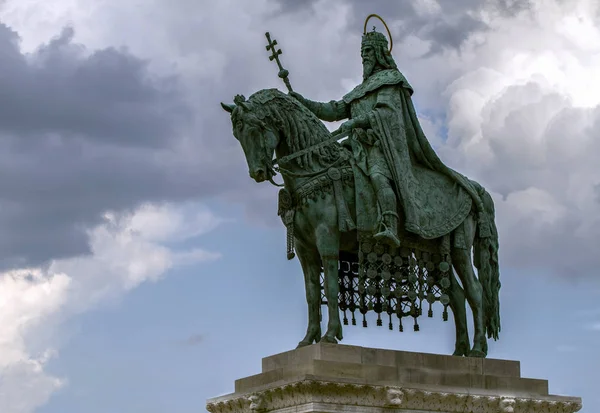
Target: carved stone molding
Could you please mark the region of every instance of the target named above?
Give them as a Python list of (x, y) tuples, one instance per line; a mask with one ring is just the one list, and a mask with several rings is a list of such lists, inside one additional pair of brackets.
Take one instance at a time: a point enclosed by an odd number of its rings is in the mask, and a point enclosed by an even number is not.
[(261, 394), (253, 394), (249, 396), (248, 395), (247, 399), (249, 403), (249, 409), (254, 412), (262, 412), (266, 410), (265, 407), (265, 403), (264, 396)]
[(303, 405), (309, 403), (325, 403), (329, 404), (387, 408), (394, 409), (419, 410), (460, 413), (572, 413), (578, 412), (582, 406), (579, 400), (562, 400), (523, 398), (440, 392), (409, 388), (337, 383), (312, 380), (305, 380), (246, 395), (232, 395), (231, 399), (208, 403), (206, 407), (210, 413), (249, 413), (266, 412)]

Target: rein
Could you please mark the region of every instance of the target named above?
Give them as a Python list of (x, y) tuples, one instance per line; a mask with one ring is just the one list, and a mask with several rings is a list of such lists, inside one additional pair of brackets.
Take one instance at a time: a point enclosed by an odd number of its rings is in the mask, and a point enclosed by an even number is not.
[(348, 136), (350, 133), (350, 129), (333, 135), (328, 139), (319, 143), (304, 149), (283, 157), (279, 160), (275, 159), (274, 162), (279, 164), (286, 163), (301, 156), (331, 144), (343, 138)]
[[(273, 176), (278, 172), (289, 177), (302, 178), (308, 178), (316, 176), (323, 173), (327, 169), (336, 166), (346, 158), (340, 156), (334, 163), (319, 171), (304, 174), (292, 172), (281, 166), (281, 164), (289, 163), (291, 161), (306, 154), (319, 149), (336, 142), (350, 134), (350, 129), (333, 135), (328, 139), (304, 149), (278, 159), (276, 158), (267, 163), (267, 167)], [(278, 184), (274, 181), (272, 176), (269, 180), (270, 183), (277, 187), (282, 187), (286, 184)]]

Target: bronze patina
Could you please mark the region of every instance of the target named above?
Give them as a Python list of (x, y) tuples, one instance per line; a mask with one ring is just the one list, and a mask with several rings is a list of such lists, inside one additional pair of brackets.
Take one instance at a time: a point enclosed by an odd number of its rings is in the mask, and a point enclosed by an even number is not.
[[(388, 316), (391, 330), (395, 318), (403, 331), (403, 319), (412, 318), (415, 330), (419, 329), (418, 319), (427, 305), (428, 317), (433, 315), (432, 304), (441, 302), (445, 320), (448, 306), (453, 311), (456, 329), (455, 356), (486, 357), (488, 348), (487, 338), (497, 339), (500, 332), (498, 242), (493, 200), (481, 185), (446, 166), (434, 151), (420, 126), (412, 100), (414, 89), (399, 70), (391, 53), (393, 41), (375, 30), (367, 32), (366, 27), (371, 14), (365, 22), (361, 45), (364, 81), (339, 100), (324, 103), (310, 100), (292, 90), (287, 70), (281, 64), (275, 42), (267, 32), (269, 58), (276, 61), (289, 94), (273, 89), (260, 90), (247, 99), (238, 94), (232, 104), (221, 104), (231, 115), (233, 134), (242, 146), (252, 178), (257, 182), (273, 181), (277, 172), (282, 175), (278, 212), (288, 231), (288, 259), (297, 255), (303, 270), (308, 308), (308, 327), (299, 347), (320, 341), (335, 343), (342, 338), (342, 324), (356, 323), (356, 313), (361, 313), (363, 326), (367, 326), (366, 313), (377, 313), (377, 325), (383, 325), (382, 317)], [(467, 325), (465, 299), (473, 311), (474, 339), (470, 347)], [(327, 304), (328, 321), (325, 335), (321, 334), (321, 303)], [(346, 120), (336, 132), (330, 133), (323, 122)], [(337, 141), (348, 136), (341, 144)]]

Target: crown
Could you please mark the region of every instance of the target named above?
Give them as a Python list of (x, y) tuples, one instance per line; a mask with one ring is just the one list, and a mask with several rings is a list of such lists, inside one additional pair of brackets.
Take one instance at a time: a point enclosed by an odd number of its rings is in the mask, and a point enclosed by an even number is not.
[(375, 46), (379, 45), (383, 46), (387, 51), (388, 42), (385, 36), (381, 33), (374, 30), (374, 31), (363, 34), (362, 39), (362, 47), (369, 46)]
[(386, 29), (388, 36), (390, 40), (390, 46), (386, 53), (390, 54), (393, 46), (393, 40), (391, 36), (390, 30), (385, 22), (381, 17), (376, 14), (370, 14), (366, 19), (364, 25), (362, 41), (362, 47), (371, 46), (371, 47), (378, 46), (383, 46), (387, 49), (388, 41), (385, 36), (381, 33), (376, 31), (374, 26), (373, 31), (369, 32), (366, 31), (367, 24), (370, 18), (374, 17), (380, 20), (383, 24)]

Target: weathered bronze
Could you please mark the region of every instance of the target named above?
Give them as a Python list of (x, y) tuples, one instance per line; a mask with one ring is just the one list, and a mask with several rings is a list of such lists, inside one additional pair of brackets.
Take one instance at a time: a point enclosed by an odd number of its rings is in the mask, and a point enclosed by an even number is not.
[[(363, 64), (363, 82), (340, 100), (322, 103), (312, 101), (291, 90), (287, 70), (283, 69), (273, 40), (267, 46), (280, 69), (279, 74), (289, 90), (289, 96), (274, 88), (257, 91), (247, 100), (241, 95), (236, 96), (232, 105), (221, 104), (231, 115), (234, 135), (242, 146), (251, 176), (256, 182), (271, 181), (279, 171), (285, 183), (280, 191), (278, 212), (288, 231), (288, 259), (297, 254), (303, 269), (308, 307), (308, 329), (299, 347), (323, 340), (332, 343), (342, 339), (341, 309), (344, 314), (344, 324), (349, 323), (345, 312), (350, 311), (354, 325), (356, 310), (363, 314), (363, 326), (367, 325), (365, 315), (372, 310), (378, 315), (377, 325), (382, 325), (381, 315), (388, 314), (390, 330), (395, 316), (402, 332), (402, 318), (413, 317), (415, 331), (419, 328), (417, 321), (425, 302), (429, 305), (428, 315), (432, 316), (431, 304), (440, 301), (447, 319), (447, 306), (453, 310), (456, 329), (455, 355), (481, 357), (487, 356), (487, 338), (497, 339), (500, 330), (499, 297), (498, 236), (494, 220), (494, 205), (491, 197), (482, 186), (446, 166), (434, 152), (421, 128), (411, 99), (413, 89), (396, 66), (385, 36), (374, 30), (363, 34), (361, 52)], [(474, 321), (474, 345), (470, 347), (467, 327), (465, 297), (472, 309)], [(322, 286), (328, 310), (327, 332), (321, 337), (320, 312)], [(349, 119), (332, 135), (321, 121), (337, 121)], [(465, 289), (457, 282), (455, 270)], [(349, 135), (341, 144), (336, 141)]]

